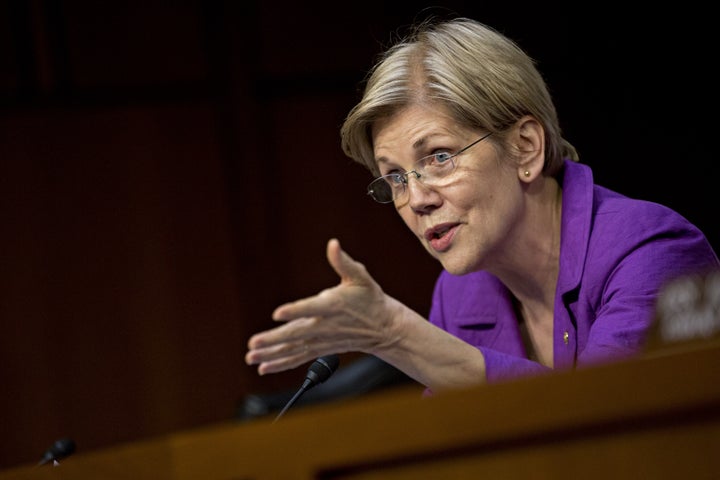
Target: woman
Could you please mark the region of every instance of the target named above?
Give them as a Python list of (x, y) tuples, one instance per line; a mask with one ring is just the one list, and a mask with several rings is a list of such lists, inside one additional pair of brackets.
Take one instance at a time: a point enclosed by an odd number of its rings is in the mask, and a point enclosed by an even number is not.
[(337, 239), (328, 241), (327, 259), (340, 277), (340, 284), (317, 295), (278, 307), (272, 318), (285, 324), (251, 337), (245, 360), (263, 374), (294, 368), (321, 355), (357, 351), (375, 355), (434, 391), (628, 358), (642, 350), (659, 290), (668, 279), (690, 272), (719, 267), (718, 258), (701, 232), (673, 210), (657, 204), (631, 199), (594, 184), (590, 167), (581, 164), (573, 147), (562, 138), (556, 112), (545, 83), (529, 57), (510, 40), (476, 21), (461, 18), (441, 23), (420, 25), (412, 35), (389, 49), (370, 73), (362, 100), (350, 112), (341, 130), (343, 151), (378, 176), (367, 189), (376, 201), (393, 204), (410, 230), (443, 268), (435, 287), (429, 321), (383, 292), (364, 267), (342, 250)]

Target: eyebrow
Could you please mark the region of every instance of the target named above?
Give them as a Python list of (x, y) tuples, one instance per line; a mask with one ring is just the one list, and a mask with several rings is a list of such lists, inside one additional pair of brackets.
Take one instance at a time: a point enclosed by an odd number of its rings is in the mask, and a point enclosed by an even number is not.
[[(413, 143), (412, 148), (415, 150), (417, 150), (424, 146), (427, 142), (429, 137), (425, 136), (420, 138)], [(429, 136), (434, 136), (432, 135), (431, 135)]]
[[(440, 135), (441, 134), (431, 134), (422, 137), (415, 141), (412, 145), (412, 149), (416, 151), (421, 149), (425, 145), (428, 143), (429, 138)], [(391, 163), (392, 161), (386, 157), (383, 156), (375, 159), (376, 164), (385, 163)]]

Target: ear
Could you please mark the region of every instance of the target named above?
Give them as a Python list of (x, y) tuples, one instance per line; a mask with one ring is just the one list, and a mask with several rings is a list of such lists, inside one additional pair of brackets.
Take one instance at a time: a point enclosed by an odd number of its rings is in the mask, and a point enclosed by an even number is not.
[(540, 123), (532, 116), (523, 116), (516, 124), (513, 139), (516, 146), (517, 154), (517, 163), (518, 175), (521, 181), (529, 183), (540, 175), (543, 169), (545, 160), (544, 156), (545, 152), (544, 150), (545, 142), (544, 129)]

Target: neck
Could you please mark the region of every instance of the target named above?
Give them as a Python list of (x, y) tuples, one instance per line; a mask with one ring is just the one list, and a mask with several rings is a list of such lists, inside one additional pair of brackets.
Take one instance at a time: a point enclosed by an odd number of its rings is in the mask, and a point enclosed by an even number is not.
[(514, 234), (510, 246), (501, 257), (503, 261), (490, 270), (504, 283), (523, 306), (539, 314), (544, 311), (552, 313), (559, 269), (562, 193), (561, 188), (554, 178), (542, 177), (532, 184), (533, 191), (529, 191), (524, 217), (518, 224), (523, 226)]

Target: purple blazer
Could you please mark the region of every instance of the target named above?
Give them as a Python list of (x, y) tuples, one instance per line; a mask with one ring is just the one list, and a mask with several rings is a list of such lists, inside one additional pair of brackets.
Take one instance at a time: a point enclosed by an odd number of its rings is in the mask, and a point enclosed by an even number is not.
[[(670, 279), (684, 274), (720, 267), (718, 257), (701, 231), (676, 212), (659, 204), (630, 198), (594, 184), (591, 169), (586, 165), (566, 160), (562, 174), (558, 178), (563, 188), (560, 263), (554, 310), (554, 366), (557, 371), (626, 358), (640, 352), (653, 317), (656, 297), (661, 286)], [(511, 293), (493, 274), (480, 271), (457, 277), (443, 270), (436, 281), (429, 320), (435, 325), (479, 348), (485, 356), (488, 382), (553, 371), (528, 359), (523, 345)]]

